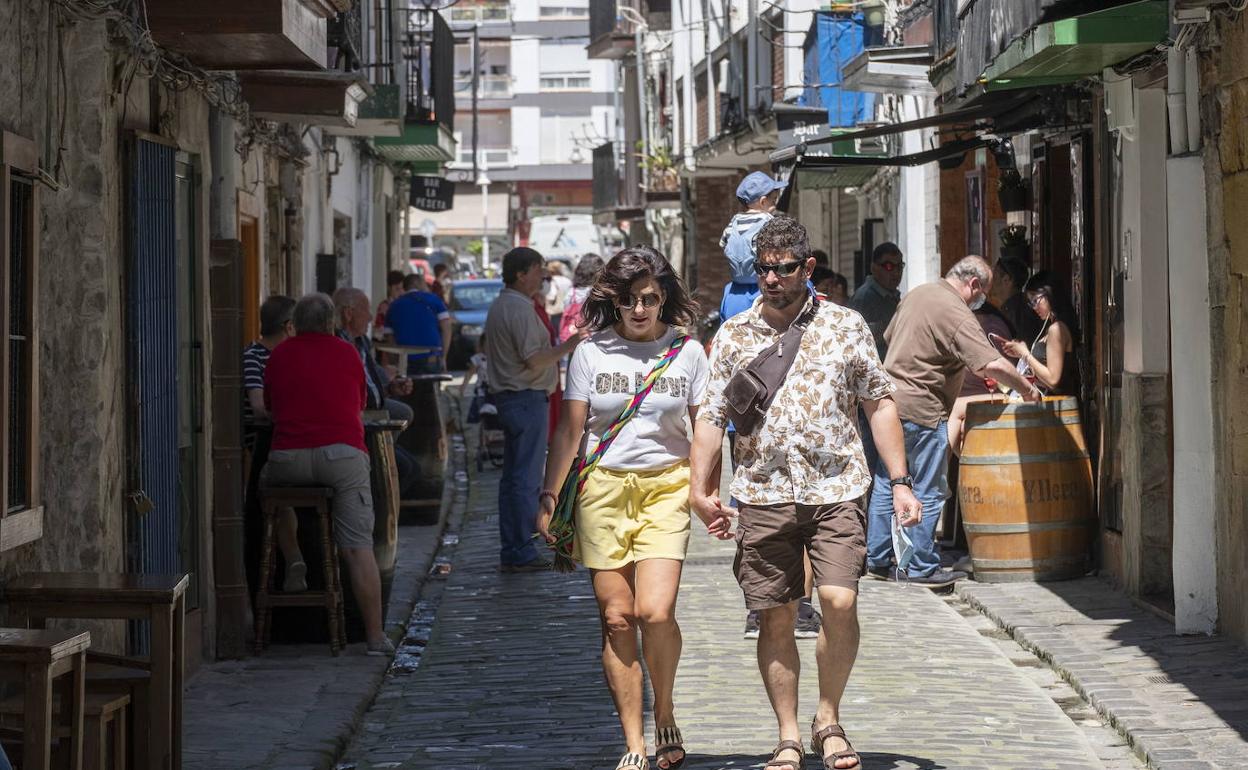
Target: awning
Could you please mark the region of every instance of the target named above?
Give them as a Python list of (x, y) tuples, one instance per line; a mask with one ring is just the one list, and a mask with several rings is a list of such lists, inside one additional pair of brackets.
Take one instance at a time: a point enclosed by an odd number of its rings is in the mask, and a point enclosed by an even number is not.
[(1081, 78), (1098, 75), (1106, 68), (1151, 50), (1168, 36), (1168, 13), (1166, 0), (1144, 0), (1134, 3), (1038, 25), (1031, 33), (1015, 41), (986, 68), (980, 80), (988, 90), (1014, 89), (1073, 82)]
[(928, 94), (935, 93), (928, 76), (933, 60), (931, 45), (875, 47), (863, 50), (843, 67), (843, 86), (846, 90), (892, 94)]

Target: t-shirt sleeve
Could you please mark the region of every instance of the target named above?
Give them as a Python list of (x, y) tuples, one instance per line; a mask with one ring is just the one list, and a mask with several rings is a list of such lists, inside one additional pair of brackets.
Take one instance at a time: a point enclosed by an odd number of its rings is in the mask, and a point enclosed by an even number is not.
[(434, 309), (436, 317), (439, 321), (447, 319), (450, 317), (449, 310), (443, 299), (435, 294), (431, 299), (430, 304)]
[(727, 403), (724, 393), (727, 384), (732, 375), (731, 363), (725, 353), (724, 336), (722, 327), (713, 340), (709, 360), (706, 386), (697, 416), (698, 421), (706, 422), (720, 428), (726, 428), (728, 424)]
[(854, 313), (853, 318), (854, 333), (853, 340), (854, 381), (851, 388), (858, 399), (875, 401), (890, 395), (897, 389), (881, 363), (872, 333), (868, 325), (861, 315)]
[(252, 349), (247, 349), (243, 355), (243, 386), (245, 391), (264, 389), (264, 364)]
[(977, 372), (1002, 355), (991, 345), (978, 321), (974, 316), (969, 317), (957, 326), (952, 337), (952, 346), (954, 354), (962, 361), (971, 372)]
[(589, 402), (593, 384), (593, 369), (590, 359), (592, 343), (586, 342), (577, 346), (572, 355), (567, 371), (563, 400)]
[(513, 320), (517, 336), (518, 352), (521, 362), (542, 351), (551, 347), (550, 335), (547, 329), (538, 316), (536, 309), (531, 306), (526, 306)]
[(709, 375), (709, 364), (704, 350), (697, 340), (691, 338), (686, 344), (686, 349), (692, 352), (681, 351), (686, 355), (690, 356), (690, 376), (688, 402), (688, 406), (700, 406), (705, 398)]
[(722, 232), (721, 237), (719, 243), (720, 248), (722, 249), (726, 248), (727, 243), (729, 239), (730, 235), (731, 224), (727, 225)]

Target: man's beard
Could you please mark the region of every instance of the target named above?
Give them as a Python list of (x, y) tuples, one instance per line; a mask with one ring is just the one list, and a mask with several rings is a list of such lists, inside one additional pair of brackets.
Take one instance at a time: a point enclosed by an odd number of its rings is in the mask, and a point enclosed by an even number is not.
[(764, 292), (764, 302), (769, 306), (777, 310), (783, 310), (789, 308), (795, 303), (803, 300), (808, 293), (805, 282), (799, 284), (791, 289), (786, 289), (777, 297), (771, 297)]

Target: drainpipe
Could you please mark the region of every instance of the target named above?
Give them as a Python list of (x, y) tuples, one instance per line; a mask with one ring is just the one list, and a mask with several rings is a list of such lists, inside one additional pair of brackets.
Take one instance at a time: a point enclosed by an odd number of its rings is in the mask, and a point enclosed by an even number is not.
[(711, 13), (710, 0), (703, 0), (704, 39), (704, 58), (706, 62), (707, 98), (707, 136), (708, 140), (717, 135), (716, 122), (716, 109), (719, 95), (715, 87), (714, 72), (714, 64), (712, 60), (711, 39)]
[(1170, 155), (1184, 155), (1190, 150), (1189, 139), (1187, 104), (1185, 55), (1183, 49), (1173, 46), (1167, 50), (1167, 94), (1166, 98), (1170, 128)]
[(635, 41), (634, 55), (636, 64), (637, 87), (640, 122), (640, 137), (642, 144), (643, 161), (640, 168), (642, 186), (643, 190), (648, 188), (648, 164), (644, 159), (649, 156), (650, 148), (650, 140), (648, 106), (648, 101), (646, 93), (646, 75), (643, 32), (644, 26), (639, 18), (633, 20), (635, 29), (634, 33)]
[[(695, 168), (692, 150), (696, 135), (696, 106), (695, 87), (693, 82), (694, 74), (692, 51), (694, 42), (694, 26), (691, 21), (693, 0), (681, 0), (680, 5), (687, 38), (685, 66), (682, 81), (682, 97), (685, 105), (683, 123), (681, 127), (683, 164), (687, 172), (693, 172)], [(686, 1), (689, 10), (686, 15)]]

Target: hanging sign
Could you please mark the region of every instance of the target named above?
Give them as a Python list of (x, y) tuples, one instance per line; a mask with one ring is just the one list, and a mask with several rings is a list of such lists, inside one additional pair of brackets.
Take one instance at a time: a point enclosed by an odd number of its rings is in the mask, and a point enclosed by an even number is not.
[(420, 210), (438, 212), (453, 209), (455, 187), (454, 183), (444, 178), (427, 176), (413, 176), (411, 180), (410, 195), (410, 205)]

